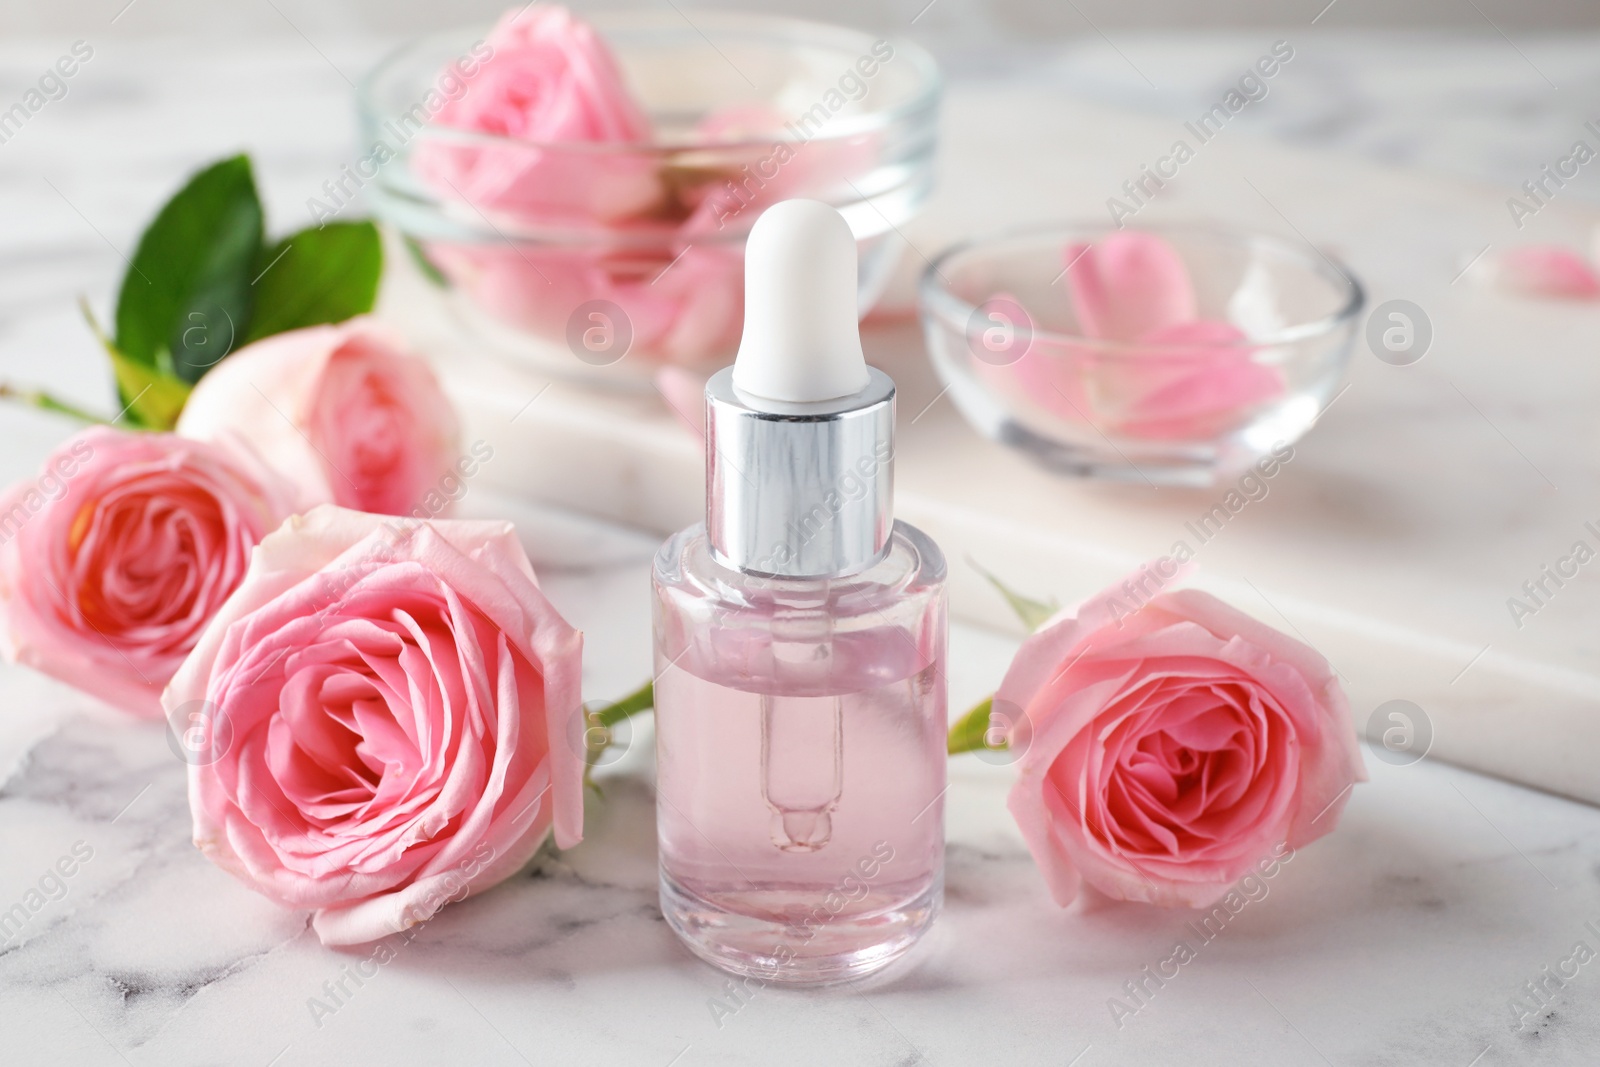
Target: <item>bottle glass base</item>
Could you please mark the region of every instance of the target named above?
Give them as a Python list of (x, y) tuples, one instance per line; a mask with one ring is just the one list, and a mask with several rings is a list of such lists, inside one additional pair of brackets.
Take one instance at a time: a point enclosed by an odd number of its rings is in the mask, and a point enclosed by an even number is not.
[[(925, 889), (909, 898), (896, 894), (876, 909), (863, 909), (861, 902), (850, 907), (848, 916), (831, 914), (815, 895), (792, 889), (749, 889), (738, 895), (738, 912), (693, 892), (663, 873), (660, 883), (660, 905), (667, 923), (696, 956), (730, 973), (781, 985), (822, 985), (848, 981), (877, 972), (904, 956), (928, 929), (942, 907), (942, 873), (935, 876)], [(757, 918), (763, 915), (793, 917), (789, 920)], [(717, 898), (727, 901), (730, 895), (722, 892)]]

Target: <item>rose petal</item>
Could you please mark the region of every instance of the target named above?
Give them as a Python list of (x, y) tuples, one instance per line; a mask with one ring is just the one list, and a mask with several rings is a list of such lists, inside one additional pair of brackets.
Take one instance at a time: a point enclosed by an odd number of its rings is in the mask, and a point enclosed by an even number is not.
[(1128, 230), (1109, 235), (1093, 245), (1070, 244), (1064, 252), (1068, 288), (1079, 324), (1085, 336), (1101, 340), (1135, 341), (1152, 333), (1194, 320), (1198, 313), (1195, 293), (1184, 263), (1167, 241), (1153, 234)]
[(1507, 292), (1531, 297), (1585, 301), (1600, 299), (1600, 272), (1580, 254), (1562, 246), (1550, 245), (1528, 245), (1485, 254), (1475, 273), (1489, 283)]

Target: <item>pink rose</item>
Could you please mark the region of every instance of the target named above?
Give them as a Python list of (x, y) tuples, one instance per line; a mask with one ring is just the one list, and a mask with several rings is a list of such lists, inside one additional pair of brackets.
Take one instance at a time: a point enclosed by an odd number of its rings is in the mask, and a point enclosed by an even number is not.
[[(526, 247), (517, 250), (500, 245), (431, 245), (428, 253), (437, 266), (484, 311), (518, 328), (566, 344), (569, 323), (582, 304), (604, 300), (623, 312), (629, 336), (628, 357), (656, 363), (703, 364), (732, 354), (742, 329), (743, 249), (727, 243), (694, 244), (673, 239), (659, 244), (612, 252)], [(595, 352), (596, 366), (612, 362), (610, 352)]]
[[(1209, 440), (1242, 424), (1262, 405), (1281, 396), (1286, 386), (1281, 370), (1256, 361), (1257, 349), (1243, 332), (1229, 323), (1198, 318), (1197, 300), (1187, 269), (1170, 244), (1156, 235), (1129, 230), (1112, 234), (1093, 245), (1071, 245), (1064, 251), (1065, 277), (1078, 327), (1084, 338), (1112, 344), (1069, 344), (1051, 337), (1031, 336), (1014, 361), (978, 362), (976, 371), (996, 389), (1032, 403), (1068, 421), (1092, 423), (1099, 430), (1145, 440)], [(1016, 302), (1008, 294), (998, 294), (989, 303)]]
[(829, 137), (825, 129), (807, 140), (794, 141), (797, 116), (787, 115), (764, 103), (735, 104), (706, 116), (694, 128), (694, 141), (705, 147), (702, 161), (680, 160), (687, 171), (704, 171), (705, 181), (685, 183), (677, 195), (693, 212), (686, 229), (711, 232), (746, 232), (764, 209), (786, 198), (804, 197), (832, 202), (855, 199), (861, 194), (850, 183), (872, 171), (881, 151), (881, 135), (871, 132)]
[(242, 450), (235, 452), (168, 434), (128, 433), (97, 426), (78, 433), (49, 456), (37, 479), (17, 483), (0, 496), (0, 649), (10, 661), (26, 664), (137, 715), (160, 716), (160, 692), (195, 644), (207, 623), (244, 577), (252, 548), (289, 513), (294, 489)]
[(326, 501), (368, 512), (430, 516), (440, 512), (439, 486), (451, 485), (459, 455), (457, 416), (424, 358), (407, 350), (399, 337), (370, 319), (357, 318), (338, 325), (312, 327), (278, 334), (247, 346), (220, 362), (197, 384), (179, 419), (177, 431), (184, 436), (226, 444), (242, 440), (300, 487), (297, 511)]
[(395, 520), (325, 506), (291, 520), (263, 541), (242, 584), (221, 610), (164, 695), (169, 712), (209, 724), (208, 741), (191, 761), (189, 785), (196, 844), (212, 861), (251, 887), (288, 907), (315, 909), (314, 926), (325, 945), (366, 943), (424, 921), (446, 902), (489, 888), (522, 867), (552, 830), (558, 846), (569, 847), (582, 839), (582, 723), (579, 693), (581, 637), (545, 599), (510, 523)]
[(634, 100), (610, 51), (595, 30), (562, 7), (535, 6), (506, 13), (485, 40), (492, 52), (457, 97), (447, 100), (432, 119), (436, 125), (490, 135), (498, 142), (428, 135), (415, 150), (412, 167), (442, 198), (467, 201), (471, 208), (525, 222), (614, 220), (645, 213), (665, 196), (652, 152), (594, 151), (592, 145), (647, 145), (653, 135), (648, 118)]
[(1008, 724), (1021, 771), (1007, 803), (1058, 904), (1068, 904), (1084, 881), (1111, 897), (1169, 906), (1207, 907), (1281, 843), (1297, 849), (1332, 830), (1353, 783), (1366, 779), (1346, 700), (1327, 661), (1312, 649), (1197, 590), (1149, 593), (1182, 570), (1166, 557), (1122, 583), (1055, 617), (1024, 642), (995, 697), (994, 710)]

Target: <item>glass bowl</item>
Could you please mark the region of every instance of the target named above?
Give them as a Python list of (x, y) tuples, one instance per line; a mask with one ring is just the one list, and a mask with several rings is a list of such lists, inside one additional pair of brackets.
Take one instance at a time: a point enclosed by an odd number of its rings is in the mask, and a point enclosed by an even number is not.
[[(1302, 436), (1335, 395), (1347, 364), (1364, 293), (1349, 272), (1313, 249), (1264, 234), (1218, 226), (1115, 227), (1089, 224), (1027, 228), (970, 241), (944, 252), (923, 272), (918, 301), (932, 361), (953, 402), (978, 431), (1057, 471), (1079, 476), (1162, 485), (1209, 486)], [(1077, 301), (1082, 248), (1131, 231), (1163, 239), (1186, 271), (1197, 318), (1175, 333), (1154, 333), (1131, 340), (1107, 339), (1105, 328), (1088, 329)]]
[(488, 34), (483, 28), (432, 35), (400, 48), (365, 78), (358, 90), (363, 142), (373, 146), (367, 193), (379, 218), (397, 230), (454, 314), (478, 339), (506, 357), (555, 373), (613, 385), (648, 383), (663, 364), (711, 369), (730, 360), (741, 331), (744, 238), (762, 208), (782, 198), (807, 197), (828, 202), (844, 213), (859, 241), (859, 300), (863, 313), (877, 300), (900, 251), (892, 232), (918, 210), (931, 190), (940, 82), (932, 57), (916, 46), (838, 27), (754, 14), (671, 10), (610, 12), (591, 19), (652, 126), (653, 140), (638, 143), (538, 142), (468, 131), (428, 120), (441, 101), (473, 92)]

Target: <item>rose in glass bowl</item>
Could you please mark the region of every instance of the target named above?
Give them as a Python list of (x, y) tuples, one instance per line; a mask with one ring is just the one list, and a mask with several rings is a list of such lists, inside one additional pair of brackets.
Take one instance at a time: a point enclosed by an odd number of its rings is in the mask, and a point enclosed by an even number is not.
[(514, 361), (603, 384), (646, 388), (663, 365), (711, 369), (731, 356), (742, 329), (743, 244), (763, 208), (791, 196), (823, 200), (843, 210), (859, 240), (862, 311), (873, 304), (895, 263), (894, 229), (914, 214), (930, 191), (939, 83), (932, 60), (915, 46), (835, 27), (759, 15), (696, 12), (691, 25), (673, 11), (612, 13), (585, 23), (557, 6), (509, 11), (492, 30), (439, 35), (414, 42), (384, 61), (359, 90), (365, 139), (374, 147), (358, 173), (375, 175), (368, 190), (379, 215), (401, 233), (453, 315), (492, 350)]

